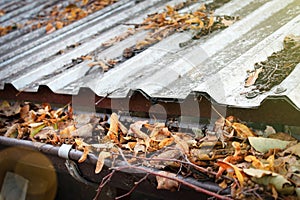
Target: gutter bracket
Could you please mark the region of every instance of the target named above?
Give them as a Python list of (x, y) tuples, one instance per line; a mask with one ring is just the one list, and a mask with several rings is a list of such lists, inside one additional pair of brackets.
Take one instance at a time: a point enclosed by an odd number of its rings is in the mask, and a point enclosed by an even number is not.
[(62, 144), (60, 148), (59, 147), (58, 156), (65, 159), (66, 159), (65, 164), (66, 167), (70, 175), (76, 180), (87, 185), (94, 186), (92, 187), (97, 187), (98, 185), (85, 179), (86, 178), (82, 177), (82, 174), (79, 169), (76, 163), (77, 162), (75, 162), (69, 158), (69, 153), (72, 148), (72, 145)]

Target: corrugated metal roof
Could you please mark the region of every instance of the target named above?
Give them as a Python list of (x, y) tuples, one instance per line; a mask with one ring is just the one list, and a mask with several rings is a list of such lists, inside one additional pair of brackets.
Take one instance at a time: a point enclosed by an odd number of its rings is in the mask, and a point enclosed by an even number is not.
[[(18, 32), (14, 32), (0, 38), (0, 75), (2, 89), (5, 83), (10, 83), (19, 90), (37, 92), (39, 85), (47, 85), (54, 93), (69, 94), (76, 94), (81, 87), (89, 87), (99, 96), (108, 96), (114, 98), (122, 98), (127, 96), (130, 91), (138, 90), (151, 98), (184, 99), (191, 93), (195, 92), (206, 93), (219, 103), (240, 107), (258, 107), (265, 98), (281, 98), (289, 100), (299, 109), (300, 105), (300, 83), (298, 77), (300, 77), (300, 65), (298, 64), (291, 74), (279, 85), (255, 98), (247, 99), (243, 94), (250, 89), (243, 86), (247, 75), (246, 71), (253, 69), (254, 64), (264, 60), (273, 53), (282, 49), (284, 37), (290, 34), (300, 35), (300, 2), (296, 0), (242, 0), (233, 0), (216, 10), (216, 14), (223, 15), (240, 16), (240, 20), (223, 30), (211, 34), (198, 40), (193, 40), (186, 46), (180, 48), (179, 43), (188, 41), (192, 36), (192, 32), (185, 32), (175, 33), (103, 74), (98, 68), (90, 68), (87, 60), (75, 65), (71, 60), (86, 55), (93, 55), (99, 58), (118, 57), (122, 55), (124, 48), (129, 47), (144, 37), (148, 33), (140, 32), (106, 48), (101, 47), (101, 44), (127, 30), (129, 26), (121, 25), (127, 23), (141, 23), (147, 15), (164, 9), (166, 5), (174, 5), (183, 1), (177, 0), (169, 1), (159, 0), (135, 2), (128, 0), (122, 0), (51, 34), (46, 35), (39, 30), (23, 35)], [(35, 2), (26, 1), (27, 5), (19, 8), (10, 16), (20, 20), (26, 7), (32, 12), (31, 7), (38, 7)], [(282, 87), (288, 89), (279, 95), (274, 92), (277, 87)], [(192, 9), (201, 5), (204, 1), (199, 2), (185, 9)], [(81, 43), (75, 48), (69, 50), (65, 47)], [(66, 50), (62, 55), (56, 53), (60, 50)], [(1, 25), (7, 22), (1, 18)]]

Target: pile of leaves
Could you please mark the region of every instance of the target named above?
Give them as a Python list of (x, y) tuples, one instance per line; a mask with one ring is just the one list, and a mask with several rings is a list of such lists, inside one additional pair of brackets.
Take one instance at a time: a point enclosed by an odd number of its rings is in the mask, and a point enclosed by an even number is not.
[[(42, 10), (34, 16), (32, 16), (23, 24), (17, 23), (3, 27), (0, 26), (0, 36), (4, 36), (14, 30), (19, 29), (26, 26), (31, 26), (31, 30), (35, 30), (44, 27), (47, 34), (51, 33), (85, 17), (90, 14), (102, 9), (107, 6), (113, 4), (118, 0), (83, 0), (81, 1), (76, 1), (65, 6), (63, 3), (55, 5), (50, 8), (46, 8)], [(5, 10), (0, 11), (0, 17), (5, 14)]]
[[(246, 97), (252, 98), (271, 89), (275, 86), (279, 84), (292, 72), (296, 65), (300, 63), (300, 36), (289, 35), (284, 38), (283, 45), (283, 49), (277, 52), (275, 52), (264, 61), (254, 64), (254, 70), (248, 72), (248, 77), (245, 82), (245, 87), (252, 87), (250, 92), (247, 93)], [(274, 92), (279, 93), (283, 92), (287, 89), (279, 89)]]
[[(276, 131), (268, 125), (265, 131), (254, 130), (238, 119), (231, 116), (225, 118), (221, 116), (215, 123), (213, 130), (194, 130), (197, 134), (174, 131), (167, 127), (165, 123), (149, 123), (145, 121), (135, 121), (122, 123), (117, 114), (113, 113), (109, 116), (99, 116), (87, 114), (74, 114), (70, 105), (54, 110), (49, 104), (17, 103), (11, 104), (4, 100), (0, 105), (0, 134), (7, 137), (37, 141), (57, 145), (65, 143), (72, 144), (78, 149), (83, 151), (82, 157), (77, 162), (85, 162), (90, 152), (99, 156), (95, 169), (95, 173), (100, 173), (107, 158), (114, 163), (111, 168), (112, 172), (104, 178), (99, 186), (98, 195), (103, 187), (110, 179), (114, 172), (129, 169), (142, 171), (147, 175), (133, 186), (132, 192), (139, 183), (147, 179), (149, 175), (155, 175), (157, 182), (157, 189), (165, 189), (173, 191), (180, 190), (180, 185), (185, 185), (197, 191), (222, 199), (262, 199), (266, 198), (283, 199), (300, 199), (300, 142), (288, 134)], [(209, 191), (178, 178), (179, 174), (185, 177), (192, 177), (198, 180), (210, 180), (216, 183), (223, 189), (230, 188), (231, 194), (223, 195)]]
[(180, 47), (183, 47), (190, 43), (194, 40), (218, 30), (223, 29), (235, 22), (239, 18), (228, 16), (214, 16), (214, 11), (211, 7), (215, 8), (220, 6), (227, 2), (227, 1), (218, 4), (218, 6), (214, 6), (215, 2), (208, 4), (202, 4), (199, 8), (194, 11), (187, 10), (189, 11), (182, 12), (183, 9), (197, 2), (196, 0), (190, 0), (171, 6), (167, 5), (163, 12), (150, 14), (146, 17), (142, 23), (136, 24), (124, 24), (133, 26), (135, 27), (129, 29), (125, 32), (101, 44), (101, 46), (105, 48), (109, 47), (141, 31), (147, 31), (147, 35), (141, 41), (137, 41), (134, 45), (124, 48), (122, 57), (112, 58), (98, 58), (88, 65), (92, 67), (97, 65), (103, 68), (103, 72), (130, 58), (176, 32), (193, 31), (194, 35), (190, 40), (179, 44)]

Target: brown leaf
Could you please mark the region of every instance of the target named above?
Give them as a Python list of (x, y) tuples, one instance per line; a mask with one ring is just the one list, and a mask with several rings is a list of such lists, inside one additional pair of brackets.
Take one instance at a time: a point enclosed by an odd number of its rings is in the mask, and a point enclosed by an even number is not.
[(54, 24), (56, 24), (56, 29), (60, 29), (63, 28), (64, 24), (62, 23), (64, 22), (58, 21)]
[(176, 135), (172, 135), (172, 137), (173, 137), (176, 144), (176, 148), (177, 146), (181, 151), (187, 155), (189, 154), (189, 146), (187, 142), (183, 140), (178, 136)]
[(61, 133), (59, 134), (61, 139), (70, 138), (72, 138), (72, 134), (71, 133), (76, 130), (76, 127), (73, 125), (69, 125), (71, 126), (68, 126), (59, 132)]
[(256, 71), (252, 72), (251, 73), (247, 79), (245, 83), (245, 87), (248, 87), (253, 85), (257, 79), (260, 72), (262, 72), (263, 67), (262, 69), (262, 67), (259, 68), (254, 70)]
[(242, 170), (237, 167), (234, 165), (233, 165), (230, 163), (223, 161), (217, 161), (217, 163), (219, 166), (227, 171), (229, 171), (233, 169), (236, 176), (241, 186), (245, 185), (244, 184), (244, 177), (242, 173), (241, 172)]
[(107, 158), (111, 156), (111, 153), (109, 152), (101, 151), (98, 157), (98, 158), (96, 166), (95, 171), (96, 174), (100, 173), (104, 165), (105, 158)]
[(88, 155), (90, 151), (90, 147), (86, 146), (84, 146), (83, 149), (84, 151), (82, 155), (78, 161), (80, 163), (84, 162), (87, 158)]
[(19, 124), (14, 124), (10, 127), (9, 127), (4, 136), (7, 137), (14, 137), (18, 134), (16, 134), (19, 126)]
[(244, 138), (252, 137), (255, 136), (253, 132), (245, 125), (237, 122), (233, 122), (235, 123), (232, 123), (232, 126), (237, 133), (238, 136)]
[(112, 113), (110, 119), (110, 126), (109, 130), (107, 134), (107, 137), (108, 135), (110, 139), (116, 143), (119, 143), (118, 138), (118, 115), (116, 113)]
[(173, 137), (169, 138), (166, 138), (159, 142), (158, 147), (159, 145), (159, 149), (163, 149), (161, 148), (171, 145), (173, 143), (174, 139)]
[[(156, 179), (158, 183), (157, 188), (158, 189), (164, 189), (172, 191), (176, 191), (178, 188), (179, 184), (178, 182), (164, 177), (158, 176), (156, 176)], [(176, 177), (176, 174), (164, 171), (162, 171), (158, 172), (158, 173), (164, 176), (171, 177)]]
[(48, 23), (46, 26), (46, 33), (49, 34), (55, 31), (57, 29), (51, 24), (53, 23)]

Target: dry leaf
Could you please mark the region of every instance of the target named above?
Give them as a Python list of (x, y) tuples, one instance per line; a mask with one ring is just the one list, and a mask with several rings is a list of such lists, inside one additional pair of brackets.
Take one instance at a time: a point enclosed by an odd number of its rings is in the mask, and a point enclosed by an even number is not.
[(250, 176), (252, 176), (252, 180), (257, 183), (267, 186), (271, 184), (272, 185), (276, 188), (276, 190), (282, 194), (292, 194), (295, 190), (295, 188), (290, 181), (289, 181), (283, 176), (279, 174), (266, 170), (256, 169), (250, 168), (248, 169), (243, 169), (244, 173), (245, 173)]
[(251, 73), (247, 79), (245, 83), (245, 87), (248, 87), (254, 85), (254, 84), (257, 79), (260, 72), (262, 72), (263, 67), (262, 69), (262, 67), (259, 68), (254, 70), (256, 71), (252, 72)]
[(64, 27), (62, 26), (64, 26), (62, 22), (58, 21), (56, 23), (56, 29), (60, 29)]
[(237, 122), (233, 122), (235, 123), (232, 123), (232, 126), (237, 133), (237, 134), (239, 137), (246, 138), (255, 136), (253, 132), (245, 125)]
[(51, 24), (53, 23), (48, 23), (46, 27), (46, 33), (49, 34), (55, 31), (57, 29)]
[(100, 173), (104, 165), (105, 158), (107, 158), (111, 156), (111, 153), (109, 152), (101, 151), (98, 157), (98, 158), (96, 166), (95, 171), (96, 174)]
[(88, 146), (83, 146), (83, 150), (84, 150), (82, 155), (78, 161), (78, 163), (80, 163), (84, 162), (87, 158), (88, 155), (90, 151), (90, 147)]
[(110, 140), (111, 140), (116, 143), (119, 143), (118, 138), (118, 115), (116, 113), (112, 113), (110, 119), (110, 126), (109, 130), (107, 134), (108, 137), (109, 135)]
[(13, 124), (12, 126), (8, 128), (4, 136), (7, 137), (15, 137), (17, 135), (17, 131), (19, 126), (18, 124)]
[(253, 163), (252, 164), (252, 166), (256, 168), (257, 169), (261, 169), (268, 170), (266, 167), (259, 159), (254, 156), (250, 155), (249, 155), (244, 158), (245, 160), (245, 161)]
[(292, 146), (286, 149), (283, 153), (285, 154), (286, 153), (290, 153), (294, 155), (298, 155), (296, 156), (300, 157), (300, 143), (297, 144)]
[(189, 155), (189, 146), (187, 142), (183, 140), (179, 137), (176, 135), (172, 135), (172, 137), (173, 137), (176, 144), (176, 148), (177, 146), (181, 151), (187, 155)]
[(236, 176), (240, 184), (240, 186), (243, 186), (244, 184), (244, 177), (241, 172), (241, 169), (235, 166), (230, 163), (223, 161), (217, 161), (217, 163), (219, 166), (227, 171), (231, 171), (229, 170), (233, 169)]
[[(178, 188), (179, 184), (178, 182), (164, 177), (158, 176), (156, 176), (156, 179), (158, 183), (157, 188), (158, 189), (164, 189), (172, 191), (176, 191)], [(164, 171), (162, 171), (158, 172), (158, 173), (164, 176), (171, 177), (176, 177), (176, 174)]]
[(166, 138), (159, 142), (158, 147), (159, 145), (159, 149), (163, 149), (161, 148), (171, 145), (173, 143), (174, 139), (173, 137), (169, 138)]
[(257, 137), (248, 137), (248, 139), (252, 147), (257, 151), (262, 152), (260, 153), (265, 153), (269, 151), (271, 149), (285, 149), (290, 142), (289, 141), (285, 141), (276, 139), (269, 138)]
[(70, 138), (72, 138), (72, 131), (73, 133), (76, 129), (77, 128), (73, 125), (71, 125), (67, 127), (62, 130), (61, 130), (59, 134), (61, 139)]

